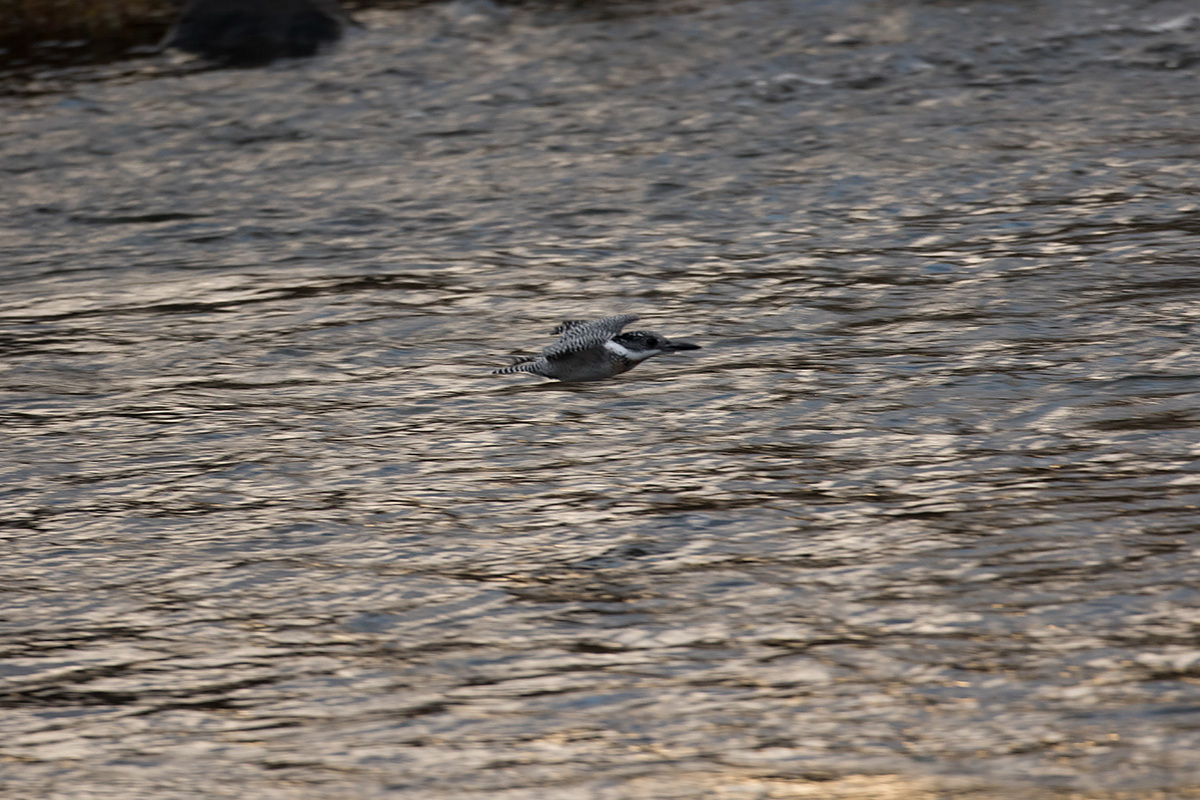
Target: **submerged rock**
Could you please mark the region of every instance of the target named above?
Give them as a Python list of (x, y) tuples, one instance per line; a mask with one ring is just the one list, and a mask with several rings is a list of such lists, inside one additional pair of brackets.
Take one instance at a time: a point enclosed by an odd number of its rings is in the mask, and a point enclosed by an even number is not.
[(228, 65), (249, 65), (264, 64), (278, 58), (313, 56), (323, 46), (337, 42), (345, 26), (353, 22), (334, 0), (189, 0), (179, 19), (164, 41), (164, 47), (173, 47)]

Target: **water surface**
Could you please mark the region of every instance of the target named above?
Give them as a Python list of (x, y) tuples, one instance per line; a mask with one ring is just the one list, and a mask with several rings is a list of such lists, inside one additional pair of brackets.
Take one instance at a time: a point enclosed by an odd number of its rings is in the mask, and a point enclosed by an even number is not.
[[(47, 76), (6, 96), (0, 125), (2, 480), (0, 777), (11, 797), (168, 798), (1187, 797), (1200, 795), (1200, 540), (1200, 360), (1195, 347), (1200, 310), (1200, 140), (1195, 133), (1200, 21), (1188, 4), (750, 1), (500, 13), (467, 4), (364, 15), (367, 28), (331, 56), (258, 70), (202, 71), (164, 59)], [(643, 327), (703, 344), (704, 350), (655, 359), (613, 382), (570, 386), (487, 372), (545, 344), (558, 319), (639, 312)]]

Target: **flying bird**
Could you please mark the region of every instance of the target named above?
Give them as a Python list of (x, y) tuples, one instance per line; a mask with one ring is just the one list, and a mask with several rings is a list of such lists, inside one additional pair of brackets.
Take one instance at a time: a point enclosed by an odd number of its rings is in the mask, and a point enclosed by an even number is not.
[(494, 370), (492, 374), (530, 373), (565, 382), (583, 382), (607, 379), (628, 371), (653, 356), (680, 351), (701, 349), (699, 345), (688, 342), (672, 341), (657, 333), (646, 331), (620, 332), (628, 325), (639, 319), (636, 314), (614, 315), (593, 321), (567, 320), (554, 329), (551, 335), (560, 335), (559, 341), (545, 348), (537, 357), (522, 358), (510, 366)]

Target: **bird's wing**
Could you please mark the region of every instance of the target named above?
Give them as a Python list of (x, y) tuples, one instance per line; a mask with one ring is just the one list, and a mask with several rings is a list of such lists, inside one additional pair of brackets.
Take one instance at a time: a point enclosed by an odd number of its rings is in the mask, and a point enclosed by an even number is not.
[(565, 320), (551, 331), (551, 335), (558, 335), (564, 338), (583, 328), (593, 328), (599, 331), (606, 331), (611, 335), (616, 335), (626, 326), (640, 317), (636, 315), (616, 315), (593, 321), (581, 320)]
[(561, 335), (559, 341), (544, 349), (542, 355), (547, 358), (553, 358), (564, 354), (601, 346), (628, 325), (640, 318), (636, 315), (628, 314), (607, 317), (593, 321), (568, 320), (559, 325), (552, 333)]
[(588, 324), (587, 320), (563, 320), (560, 324), (553, 329), (550, 333), (555, 336), (566, 336), (572, 331)]

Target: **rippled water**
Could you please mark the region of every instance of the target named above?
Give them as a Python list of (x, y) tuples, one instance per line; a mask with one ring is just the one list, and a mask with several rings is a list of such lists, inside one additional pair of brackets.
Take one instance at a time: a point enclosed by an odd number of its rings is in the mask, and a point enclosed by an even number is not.
[[(1200, 413), (1199, 136), (1200, 17), (1186, 4), (749, 2), (493, 13), (468, 5), (365, 15), (367, 29), (330, 57), (254, 71), (200, 71), (154, 60), (46, 80), (5, 97), (0, 133), (3, 377), (0, 780), (8, 798), (677, 798), (1190, 797), (1200, 795)], [(569, 386), (487, 371), (544, 344), (558, 319), (640, 312), (644, 327), (704, 344), (702, 351), (655, 359), (613, 382)]]

